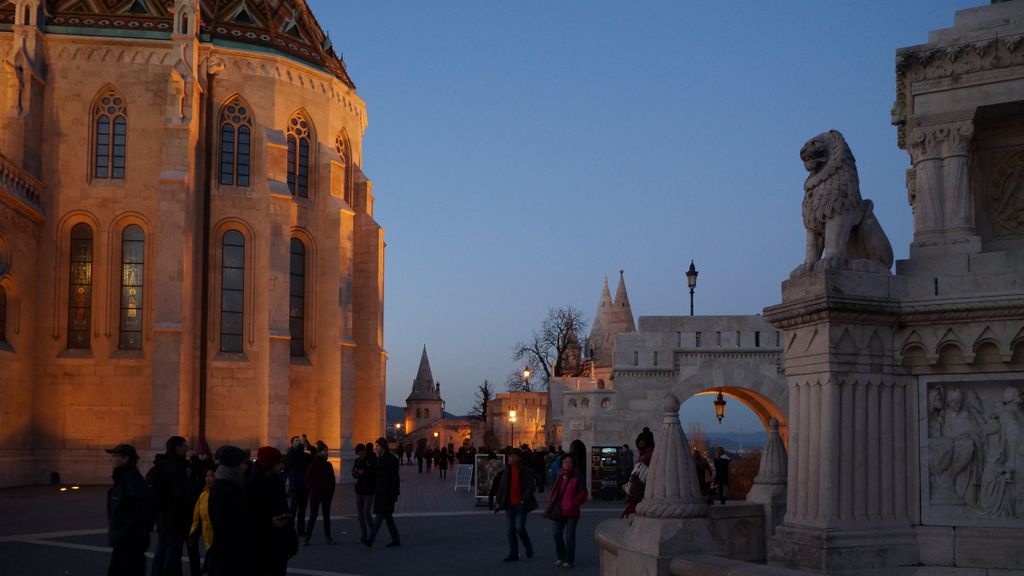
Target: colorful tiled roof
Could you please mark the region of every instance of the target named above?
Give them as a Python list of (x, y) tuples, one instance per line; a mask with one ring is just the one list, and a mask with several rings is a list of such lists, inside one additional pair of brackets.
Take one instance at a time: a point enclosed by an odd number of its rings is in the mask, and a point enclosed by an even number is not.
[[(278, 51), (326, 69), (348, 85), (355, 88), (342, 61), (333, 50), (331, 43), (304, 0), (200, 0), (201, 18), (201, 35), (208, 35), (213, 39), (254, 45)], [(174, 0), (46, 0), (46, 25), (88, 29), (132, 30), (171, 33)], [(0, 23), (14, 23), (14, 5), (8, 0), (0, 0)]]

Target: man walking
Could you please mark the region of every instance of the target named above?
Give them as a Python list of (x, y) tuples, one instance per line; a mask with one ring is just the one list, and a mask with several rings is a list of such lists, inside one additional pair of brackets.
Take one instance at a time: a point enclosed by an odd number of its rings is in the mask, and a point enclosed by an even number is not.
[(506, 510), (509, 555), (503, 559), (507, 562), (519, 560), (518, 547), (518, 539), (522, 540), (524, 550), (527, 558), (533, 558), (533, 547), (525, 526), (527, 514), (538, 507), (535, 496), (537, 484), (532, 470), (521, 464), (522, 453), (520, 449), (513, 449), (509, 455), (509, 463), (502, 473), (498, 488), (496, 510)]
[(382, 525), (386, 521), (391, 540), (386, 546), (393, 547), (401, 546), (400, 537), (393, 516), (394, 510), (400, 491), (400, 477), (397, 459), (389, 450), (386, 438), (381, 437), (374, 443), (373, 448), (377, 458), (376, 467), (375, 490), (373, 505), (373, 510), (376, 516), (369, 537), (363, 544), (371, 548), (374, 540)]
[(105, 451), (111, 455), (113, 485), (107, 494), (108, 540), (113, 549), (107, 575), (112, 576), (144, 576), (146, 565), (145, 551), (149, 548), (152, 517), (155, 513), (156, 499), (137, 467), (138, 455), (133, 445), (121, 444)]
[(156, 524), (158, 539), (151, 576), (182, 576), (182, 552), (191, 524), (194, 500), (192, 496), (190, 473), (186, 456), (188, 445), (186, 439), (180, 436), (172, 436), (165, 442), (166, 452), (156, 456), (153, 467), (147, 474), (146, 480), (155, 491), (159, 502), (159, 511)]

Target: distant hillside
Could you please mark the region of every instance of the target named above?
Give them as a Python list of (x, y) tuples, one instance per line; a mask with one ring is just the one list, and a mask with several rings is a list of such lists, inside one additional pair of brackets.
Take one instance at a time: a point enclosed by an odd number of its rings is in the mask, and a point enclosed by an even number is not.
[(746, 451), (763, 449), (766, 438), (766, 434), (762, 431), (740, 433), (736, 432), (726, 433), (709, 433), (705, 432), (708, 442), (709, 447), (713, 448), (717, 446), (721, 446), (730, 451), (736, 451), (741, 450)]

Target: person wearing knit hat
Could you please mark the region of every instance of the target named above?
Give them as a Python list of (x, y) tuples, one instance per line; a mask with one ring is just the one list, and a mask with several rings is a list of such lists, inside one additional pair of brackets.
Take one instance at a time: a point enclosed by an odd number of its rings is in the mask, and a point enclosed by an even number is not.
[(635, 463), (628, 482), (622, 487), (628, 498), (628, 504), (621, 517), (626, 518), (635, 512), (637, 504), (643, 499), (648, 471), (654, 448), (654, 436), (649, 428), (645, 427), (636, 439), (636, 445), (639, 455)]
[(234, 576), (248, 561), (248, 550), (246, 516), (244, 511), (243, 488), (247, 471), (247, 453), (234, 445), (224, 445), (217, 450), (214, 457), (218, 464), (208, 500), (209, 513), (215, 539), (207, 552), (206, 563), (210, 576)]
[(298, 540), (289, 515), (283, 475), (283, 454), (274, 446), (263, 446), (257, 450), (256, 464), (252, 469), (244, 491), (245, 510), (251, 537), (249, 541), (250, 549), (254, 554), (251, 558), (252, 565), (261, 571), (274, 576), (286, 574), (288, 559), (297, 552)]

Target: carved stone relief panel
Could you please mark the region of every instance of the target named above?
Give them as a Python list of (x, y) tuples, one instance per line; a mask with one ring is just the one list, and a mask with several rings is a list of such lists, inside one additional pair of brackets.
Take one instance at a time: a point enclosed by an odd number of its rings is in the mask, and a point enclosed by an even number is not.
[(986, 120), (979, 124), (970, 159), (970, 182), (974, 195), (977, 230), (983, 241), (1018, 240), (1024, 238), (1024, 109), (1015, 107), (1011, 111)]
[(920, 455), (923, 523), (927, 525), (1017, 527), (1024, 527), (1024, 393), (1024, 373), (949, 375), (920, 378)]

